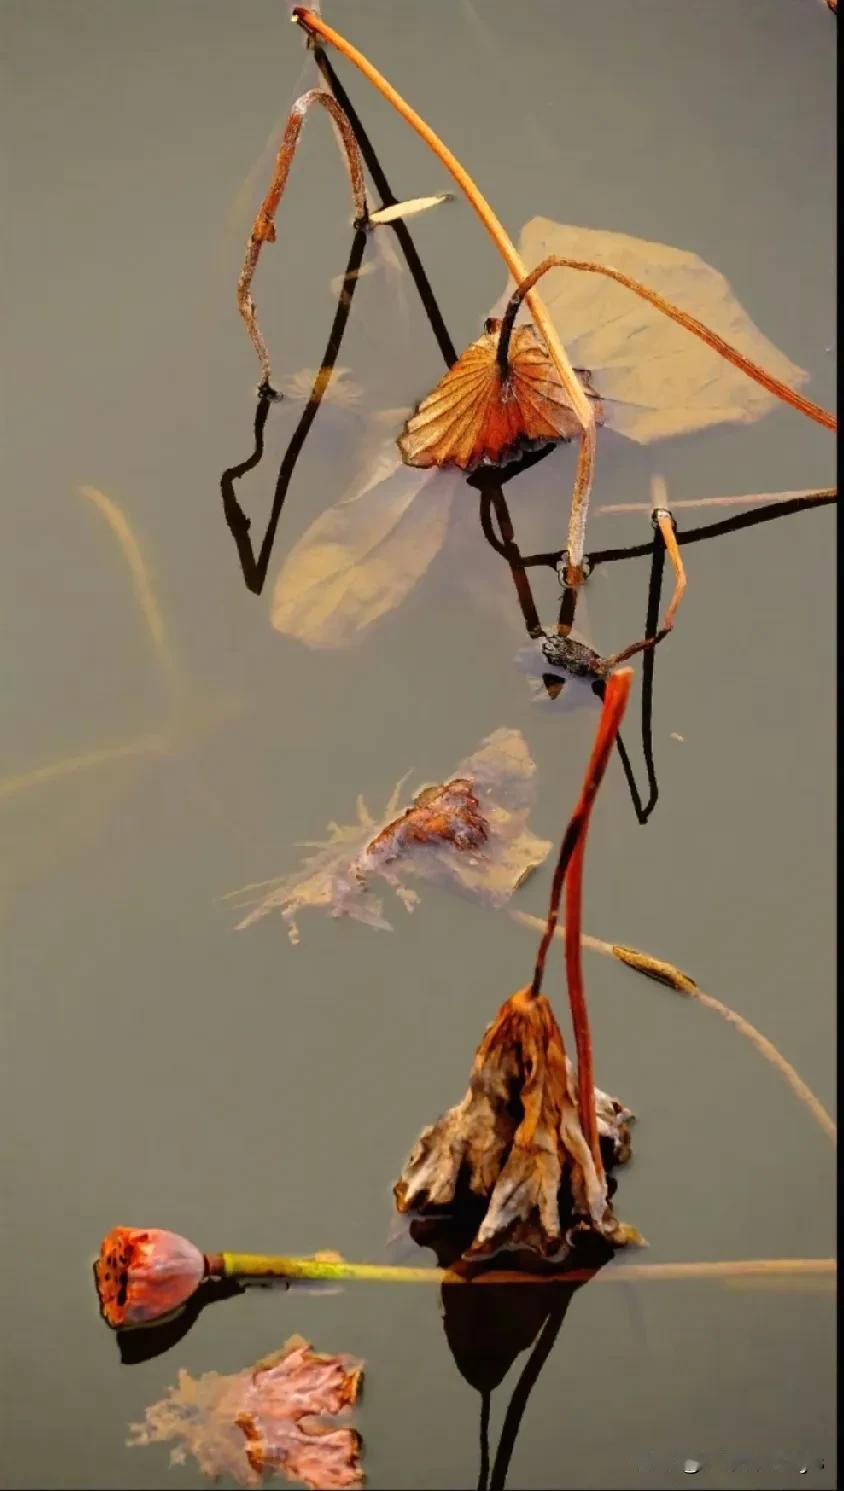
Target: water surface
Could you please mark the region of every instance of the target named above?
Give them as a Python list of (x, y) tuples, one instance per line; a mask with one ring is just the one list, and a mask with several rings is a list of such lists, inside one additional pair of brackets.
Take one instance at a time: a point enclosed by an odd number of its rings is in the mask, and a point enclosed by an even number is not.
[[(8, 423), (4, 779), (22, 779), (2, 798), (8, 1258), (5, 1476), (8, 1486), (198, 1487), (195, 1467), (168, 1467), (166, 1449), (127, 1450), (127, 1429), (177, 1374), (239, 1370), (293, 1334), (366, 1359), (365, 1468), (372, 1487), (462, 1487), (477, 1483), (479, 1397), (452, 1360), (435, 1290), (348, 1286), (341, 1294), (254, 1294), (209, 1308), (171, 1352), (125, 1367), (96, 1310), (89, 1269), (101, 1235), (116, 1222), (168, 1226), (205, 1246), (390, 1257), (391, 1185), (418, 1130), (462, 1094), (475, 1044), (501, 1000), (530, 976), (535, 941), (505, 916), (431, 887), (413, 917), (396, 904), (393, 935), (312, 917), (294, 950), (276, 920), (237, 936), (225, 891), (294, 868), (297, 843), (351, 818), (358, 791), (377, 810), (402, 772), (439, 781), (496, 726), (521, 728), (539, 768), (535, 829), (556, 838), (577, 792), (595, 717), (538, 712), (512, 659), (526, 638), (508, 574), (475, 531), (475, 494), (465, 493), (460, 564), (445, 561), (352, 651), (315, 653), (271, 629), (272, 585), (285, 550), (347, 486), (366, 415), (415, 402), (442, 373), (442, 357), (405, 274), (386, 301), (383, 277), (362, 278), (339, 361), (363, 388), (362, 414), (323, 407), (291, 484), (263, 596), (246, 591), (220, 505), (219, 474), (251, 450), (257, 368), (233, 304), (239, 260), (286, 109), (302, 85), (302, 44), (275, 0), (118, 4), (97, 0), (6, 0), (6, 166), (15, 209), (7, 229)], [(723, 272), (755, 322), (809, 374), (812, 398), (834, 403), (834, 17), (815, 0), (722, 0), (700, 7), (655, 0), (432, 4), (358, 0), (329, 14), (430, 119), (488, 193), (511, 232), (535, 213), (690, 248)], [(686, 549), (689, 587), (677, 630), (657, 659), (654, 737), (661, 800), (641, 828), (615, 763), (596, 813), (587, 862), (585, 929), (673, 960), (776, 1041), (827, 1106), (833, 1099), (833, 509), (823, 508)], [(833, 1313), (829, 1293), (705, 1283), (580, 1289), (530, 1398), (510, 1464), (509, 1486), (674, 1487), (693, 1458), (705, 1487), (833, 1486)], [(649, 1261), (828, 1256), (834, 1248), (831, 1147), (776, 1074), (724, 1022), (605, 959), (586, 958), (599, 1081), (638, 1113), (633, 1164), (621, 1174), (617, 1209), (647, 1236)], [(344, 270), (351, 240), (343, 175), (323, 119), (310, 122), (255, 293), (283, 372), (319, 364), (333, 313), (329, 282)], [(656, 470), (674, 499), (826, 486), (833, 478), (832, 438), (785, 409), (757, 424), (642, 448), (610, 435), (600, 449), (595, 503), (645, 502)], [(411, 225), (455, 345), (471, 341), (504, 283), (498, 258), (466, 206), (456, 203)], [(349, 68), (337, 64), (400, 197), (448, 189), (438, 164)], [(587, 592), (593, 643), (607, 653), (642, 633), (648, 565), (643, 559), (598, 570)], [(561, 543), (574, 456), (567, 450), (512, 484), (507, 495), (526, 550)], [(113, 532), (79, 485), (88, 483), (118, 503), (144, 554), (167, 632), (164, 651), (154, 650)], [(265, 461), (238, 490), (258, 534), (299, 404), (271, 410)], [(591, 547), (646, 542), (647, 515), (593, 517)], [(545, 913), (547, 866), (517, 896), (524, 910)], [(494, 1445), (522, 1355), (492, 1401)], [(559, 598), (551, 572), (536, 581), (543, 616)], [(30, 780), (30, 773), (100, 751), (103, 759)], [(563, 1010), (561, 959), (553, 955), (549, 994)]]

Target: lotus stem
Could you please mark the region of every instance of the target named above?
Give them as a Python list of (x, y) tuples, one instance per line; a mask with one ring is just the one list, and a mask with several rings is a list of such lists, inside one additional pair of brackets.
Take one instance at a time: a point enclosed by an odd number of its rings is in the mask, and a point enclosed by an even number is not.
[(270, 1280), (349, 1281), (447, 1285), (486, 1284), (576, 1284), (593, 1278), (624, 1280), (640, 1279), (832, 1276), (835, 1272), (835, 1259), (764, 1259), (695, 1264), (620, 1265), (601, 1273), (593, 1269), (532, 1272), (497, 1270), (476, 1274), (430, 1267), (415, 1267), (345, 1262), (337, 1255), (319, 1255), (309, 1258), (247, 1253), (203, 1254), (191, 1241), (177, 1234), (160, 1229), (117, 1226), (104, 1236), (93, 1270), (102, 1316), (113, 1329), (124, 1330), (155, 1325), (180, 1313), (207, 1279), (218, 1278), (247, 1283)]
[(600, 785), (625, 709), (633, 671), (624, 669), (612, 675), (607, 682), (601, 715), (596, 733), (594, 746), (578, 803), (564, 833), (552, 884), (545, 927), (537, 954), (531, 992), (534, 996), (540, 994), (548, 950), (556, 929), (565, 874), (583, 828), (585, 811), (589, 810)]
[[(453, 178), (485, 227), (515, 282), (520, 285), (527, 277), (528, 271), (508, 234), (474, 181), (456, 157), (433, 130), (360, 51), (306, 7), (295, 6), (291, 17), (307, 32), (333, 46), (357, 68), (428, 146)], [(561, 382), (582, 429), (569, 524), (569, 583), (575, 586), (581, 581), (586, 516), (595, 460), (595, 426), (594, 413), (541, 297), (530, 288), (524, 295), (534, 323), (542, 335)]]
[(578, 1060), (578, 1104), (581, 1127), (591, 1151), (599, 1176), (604, 1177), (597, 1124), (592, 1043), (583, 979), (581, 942), (583, 862), (591, 812), (613, 748), (627, 704), (633, 671), (626, 669), (609, 675), (600, 722), (577, 809), (582, 824), (565, 880), (566, 899), (565, 964), (570, 1006)]
[(751, 360), (701, 322), (641, 283), (612, 267), (591, 261), (583, 261), (555, 255), (544, 259), (514, 291), (502, 320), (498, 350), (499, 363), (506, 366), (508, 348), (514, 320), (523, 299), (527, 299), (533, 286), (549, 269), (562, 268), (600, 274), (622, 285), (704, 342), (713, 350), (779, 399), (814, 421), (833, 431), (837, 430), (837, 419), (833, 414), (790, 388), (765, 369)]
[(313, 104), (319, 104), (327, 111), (337, 128), (349, 175), (356, 225), (365, 225), (368, 216), (363, 167), (359, 148), (350, 123), (345, 113), (333, 95), (324, 90), (314, 89), (302, 95), (294, 104), (290, 112), (276, 160), (272, 181), (255, 219), (248, 242), (237, 286), (237, 304), (261, 365), (261, 388), (270, 390), (271, 386), (271, 366), (267, 346), (257, 324), (256, 309), (251, 293), (251, 284), (264, 242), (275, 242), (274, 218), (286, 184), (306, 114)]

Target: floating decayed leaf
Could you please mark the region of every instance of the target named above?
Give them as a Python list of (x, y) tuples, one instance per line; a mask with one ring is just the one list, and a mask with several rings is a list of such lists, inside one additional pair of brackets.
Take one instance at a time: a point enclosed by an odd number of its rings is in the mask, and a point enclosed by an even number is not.
[(259, 1487), (269, 1474), (277, 1473), (313, 1488), (341, 1488), (361, 1485), (360, 1437), (352, 1427), (337, 1422), (337, 1416), (358, 1398), (363, 1364), (348, 1357), (317, 1354), (303, 1338), (294, 1336), (279, 1351), (237, 1374), (222, 1375), (212, 1371), (195, 1378), (181, 1369), (176, 1387), (147, 1409), (144, 1423), (130, 1425), (130, 1446), (172, 1442), (171, 1464), (184, 1464), (191, 1455), (205, 1476), (226, 1477), (244, 1487)]
[[(469, 471), (483, 463), (499, 466), (541, 446), (576, 437), (581, 430), (550, 357), (536, 330), (530, 325), (519, 326), (511, 338), (507, 375), (502, 378), (496, 359), (500, 322), (489, 319), (483, 336), (471, 344), (409, 419), (398, 442), (405, 463), (418, 467), (455, 467)], [(587, 372), (576, 370), (588, 393), (594, 397)], [(601, 405), (595, 400), (596, 422), (602, 423)]]
[(368, 626), (399, 604), (425, 572), (444, 541), (457, 478), (431, 483), (431, 473), (403, 467), (391, 439), (376, 459), (362, 488), (318, 516), (290, 551), (276, 581), (271, 622), (277, 630), (319, 649), (338, 649), (352, 644)]
[[(590, 369), (593, 387), (603, 406), (605, 425), (640, 443), (727, 423), (747, 423), (758, 419), (775, 405), (776, 398), (698, 339), (624, 287), (598, 274), (556, 267), (544, 277), (540, 292), (573, 363)], [(519, 252), (531, 267), (552, 255), (608, 265), (638, 280), (701, 321), (747, 357), (760, 364), (793, 389), (800, 386), (807, 376), (762, 334), (738, 302), (725, 278), (696, 254), (626, 234), (560, 224), (538, 216), (526, 222), (519, 239)], [(505, 292), (492, 314), (501, 315), (510, 293)]]
[(545, 859), (551, 845), (535, 836), (526, 826), (533, 799), (536, 769), (522, 734), (502, 727), (491, 734), (446, 783), (421, 789), (404, 812), (398, 807), (404, 778), (396, 786), (379, 825), (359, 797), (357, 823), (346, 826), (329, 824), (330, 839), (317, 845), (299, 873), (234, 894), (259, 902), (238, 925), (238, 931), (276, 910), (287, 923), (291, 941), (298, 941), (297, 913), (306, 908), (320, 909), (333, 916), (347, 915), (378, 929), (390, 929), (380, 901), (369, 887), (375, 876), (388, 883), (410, 911), (419, 897), (404, 881), (413, 877), (450, 882), (500, 907), (529, 873)]

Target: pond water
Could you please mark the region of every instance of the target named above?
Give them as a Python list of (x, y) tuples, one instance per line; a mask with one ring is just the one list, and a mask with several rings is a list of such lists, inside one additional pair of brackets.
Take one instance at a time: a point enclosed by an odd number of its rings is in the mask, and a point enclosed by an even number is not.
[[(185, 1370), (236, 1372), (299, 1332), (319, 1348), (364, 1358), (363, 1465), (371, 1487), (468, 1487), (478, 1483), (480, 1399), (465, 1353), (506, 1367), (515, 1311), (501, 1299), (444, 1322), (438, 1289), (350, 1283), (340, 1291), (257, 1291), (207, 1307), (172, 1349), (127, 1365), (98, 1315), (90, 1268), (101, 1237), (115, 1222), (167, 1227), (209, 1249), (338, 1250), (350, 1260), (431, 1262), (430, 1252), (394, 1242), (391, 1186), (418, 1131), (464, 1092), (473, 1049), (502, 999), (530, 978), (537, 938), (499, 910), (428, 884), (413, 916), (386, 893), (394, 933), (305, 913), (295, 948), (277, 917), (239, 934), (227, 891), (296, 869), (301, 843), (353, 819), (358, 792), (377, 814), (400, 775), (439, 782), (497, 726), (522, 730), (538, 769), (533, 829), (556, 841), (577, 794), (597, 715), (542, 710), (513, 660), (526, 637), (508, 569), (482, 539), (475, 492), (460, 489), (444, 552), (404, 602), (345, 649), (313, 650), (271, 626), (274, 580), (294, 540), (346, 490), (382, 411), (413, 405), (444, 371), (436, 342), (386, 228), (379, 272), (361, 277), (338, 361), (361, 391), (356, 404), (323, 404), (290, 483), (262, 595), (247, 590), (220, 501), (220, 474), (251, 452), (257, 364), (234, 305), (239, 262), (289, 103), (313, 78), (283, 4), (227, 1), (6, 0), (5, 160), (14, 209), (6, 233), (8, 422), (3, 833), (6, 1215), (5, 1485), (191, 1488), (205, 1483), (193, 1461), (170, 1467), (167, 1446), (127, 1449), (128, 1426)], [(834, 17), (819, 0), (640, 1), (356, 1), (325, 10), (444, 136), (514, 233), (535, 214), (689, 248), (719, 269), (765, 335), (810, 373), (809, 396), (834, 405)], [(766, 1033), (828, 1108), (834, 1099), (834, 509), (828, 505), (687, 547), (688, 595), (656, 662), (653, 732), (660, 801), (643, 827), (616, 759), (601, 790), (587, 856), (585, 931), (668, 958)], [(606, 1285), (603, 1276), (578, 1291), (523, 1411), (506, 1475), (511, 1487), (834, 1486), (833, 1295), (816, 1281), (654, 1280)], [(645, 1263), (827, 1257), (834, 1251), (833, 1147), (778, 1073), (718, 1015), (589, 951), (584, 955), (599, 1083), (636, 1111), (633, 1161), (620, 1172), (616, 1209), (648, 1238)], [(602, 516), (602, 504), (648, 504), (651, 474), (664, 475), (670, 500), (826, 487), (834, 477), (832, 436), (782, 406), (762, 421), (641, 447), (610, 433), (600, 441), (589, 549), (649, 542), (648, 511)], [(280, 379), (320, 364), (351, 239), (346, 185), (325, 120), (309, 122), (255, 290)], [(505, 282), (498, 256), (466, 205), (456, 201), (409, 224), (455, 346), (472, 341)], [(441, 167), (349, 65), (334, 59), (399, 199), (450, 189)], [(562, 544), (575, 454), (568, 446), (506, 488), (524, 551)], [(585, 590), (593, 644), (606, 654), (643, 634), (647, 558), (598, 568)], [(304, 406), (291, 396), (269, 410), (264, 461), (236, 487), (259, 548), (281, 456)], [(134, 534), (148, 578), (133, 577), (106, 508), (82, 488), (104, 493)], [(490, 1400), (493, 1455), (526, 1354), (515, 1360)], [(512, 903), (544, 917), (552, 871), (546, 861)], [(559, 585), (550, 569), (531, 573), (542, 616), (554, 615)], [(640, 778), (638, 662), (626, 742)], [(563, 1018), (563, 961), (555, 944), (545, 987)], [(681, 529), (730, 514), (677, 511)]]

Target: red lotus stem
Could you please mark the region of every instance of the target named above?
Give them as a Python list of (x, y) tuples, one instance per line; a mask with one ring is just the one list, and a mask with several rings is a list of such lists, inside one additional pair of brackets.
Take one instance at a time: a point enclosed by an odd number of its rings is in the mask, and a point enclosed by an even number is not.
[(565, 966), (572, 1022), (578, 1061), (578, 1104), (581, 1127), (591, 1151), (599, 1177), (604, 1177), (598, 1134), (591, 1035), (583, 980), (581, 946), (583, 865), (587, 835), (592, 810), (626, 707), (632, 679), (632, 669), (624, 669), (610, 675), (606, 688), (601, 718), (576, 813), (580, 816), (581, 826), (566, 875), (565, 946)]
[(578, 803), (564, 833), (554, 874), (545, 929), (539, 946), (530, 992), (535, 996), (540, 993), (547, 955), (557, 924), (564, 880), (578, 840), (603, 776), (625, 709), (632, 676), (632, 669), (622, 669), (608, 676), (602, 711), (589, 764)]

